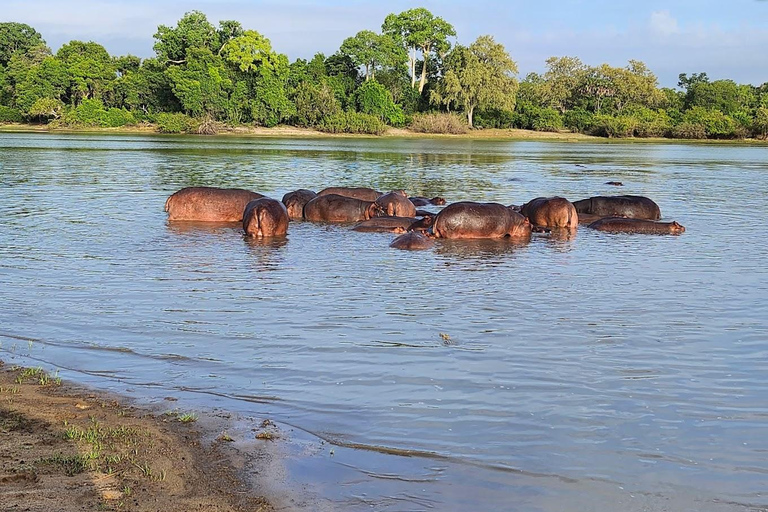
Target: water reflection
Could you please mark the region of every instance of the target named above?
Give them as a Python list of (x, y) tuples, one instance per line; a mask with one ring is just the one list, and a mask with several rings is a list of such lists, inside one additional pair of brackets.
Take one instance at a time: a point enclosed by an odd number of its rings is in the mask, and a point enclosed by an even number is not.
[(272, 271), (280, 269), (281, 264), (285, 261), (285, 254), (281, 249), (285, 247), (288, 243), (288, 237), (274, 237), (262, 238), (247, 236), (244, 235), (243, 238), (245, 242), (248, 256), (254, 265), (254, 269), (258, 271)]
[[(528, 245), (530, 238), (504, 238), (500, 239), (479, 239), (447, 240), (437, 239), (434, 251), (435, 253), (448, 259), (467, 260), (475, 262), (481, 262), (492, 265), (511, 261), (509, 257), (514, 257), (516, 253)], [(482, 270), (482, 266), (476, 267), (467, 267), (466, 270)]]

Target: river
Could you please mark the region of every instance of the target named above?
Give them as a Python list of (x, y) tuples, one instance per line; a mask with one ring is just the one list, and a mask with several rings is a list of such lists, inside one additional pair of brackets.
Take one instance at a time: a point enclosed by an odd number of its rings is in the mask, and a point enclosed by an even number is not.
[[(225, 409), (244, 416), (267, 417), (300, 433), (305, 454), (293, 457), (287, 470), (331, 510), (766, 510), (768, 500), (768, 147), (756, 145), (554, 142), (405, 139), (179, 137), (0, 133), (0, 358), (57, 370), (68, 379), (149, 399), (184, 393), (181, 407)], [(299, 187), (317, 190), (332, 185), (406, 189), (411, 195), (520, 204), (538, 196), (562, 195), (572, 200), (618, 193), (647, 195), (660, 204), (663, 220), (677, 220), (688, 230), (679, 236), (605, 234), (582, 227), (570, 239), (535, 233), (530, 242), (442, 242), (430, 251), (404, 252), (387, 247), (394, 235), (351, 232), (348, 227), (292, 223), (285, 241), (262, 244), (246, 240), (238, 227), (169, 225), (162, 205), (170, 193), (192, 184), (248, 188), (276, 198)]]

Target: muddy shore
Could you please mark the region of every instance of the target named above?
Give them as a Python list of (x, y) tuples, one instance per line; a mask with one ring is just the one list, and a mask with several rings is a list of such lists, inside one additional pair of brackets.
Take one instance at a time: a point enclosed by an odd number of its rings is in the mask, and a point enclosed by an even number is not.
[[(20, 368), (0, 361), (0, 502), (4, 511), (71, 511), (94, 510), (161, 511), (178, 510), (201, 511), (276, 511), (275, 502), (262, 495), (252, 476), (246, 481), (243, 471), (244, 461), (235, 446), (239, 433), (228, 433), (228, 418), (204, 417), (175, 409), (172, 398), (163, 412), (132, 404), (127, 400), (65, 382), (37, 368)], [(267, 422), (249, 436), (257, 446), (270, 438), (276, 428)], [(248, 464), (268, 468), (270, 455), (267, 449), (249, 452)], [(260, 479), (269, 478), (269, 471), (262, 471)]]

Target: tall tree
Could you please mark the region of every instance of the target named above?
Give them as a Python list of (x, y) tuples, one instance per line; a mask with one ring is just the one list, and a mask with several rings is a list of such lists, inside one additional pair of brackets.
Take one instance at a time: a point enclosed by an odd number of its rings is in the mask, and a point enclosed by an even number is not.
[(396, 15), (392, 13), (386, 17), (382, 27), (383, 33), (388, 34), (401, 42), (409, 51), (409, 59), (412, 86), (415, 86), (416, 78), (416, 51), (422, 51), (422, 69), (419, 87), (419, 93), (423, 91), (426, 82), (426, 78), (428, 61), (433, 53), (446, 54), (450, 49), (451, 45), (447, 38), (457, 36), (454, 27), (440, 17), (435, 17), (431, 12), (424, 8), (415, 8)]
[(405, 63), (407, 56), (402, 46), (398, 45), (392, 36), (387, 34), (380, 35), (368, 30), (362, 30), (352, 37), (345, 39), (340, 48), (340, 53), (349, 56), (356, 65), (365, 67), (365, 80), (374, 79), (377, 68), (383, 67), (393, 67)]
[(115, 63), (112, 58), (103, 46), (94, 42), (70, 41), (58, 50), (56, 57), (66, 67), (70, 80), (69, 101), (75, 106), (84, 99), (101, 99), (102, 95), (112, 84), (117, 79)]
[(586, 70), (586, 66), (576, 57), (565, 57), (550, 57), (546, 62), (547, 70), (543, 76), (544, 83), (543, 90), (544, 95), (549, 106), (558, 110), (563, 113), (571, 107), (579, 85)]
[(433, 90), (431, 99), (434, 103), (455, 104), (465, 111), (469, 126), (473, 127), (473, 116), (476, 109), (494, 109), (514, 110), (518, 83), (514, 76), (518, 71), (516, 63), (512, 60), (502, 44), (496, 43), (492, 36), (481, 36), (468, 47), (458, 46), (446, 57), (444, 78), (435, 90)]
[(42, 37), (35, 29), (28, 25), (14, 22), (4, 22), (0, 24), (0, 66), (6, 66), (14, 53), (20, 52), (24, 52), (36, 46), (45, 45), (45, 42)]
[(192, 11), (185, 14), (175, 27), (160, 25), (154, 37), (156, 41), (154, 49), (160, 61), (169, 63), (178, 64), (184, 63), (187, 58), (187, 49), (192, 48), (205, 48), (217, 54), (222, 45), (221, 36), (203, 13), (199, 11)]

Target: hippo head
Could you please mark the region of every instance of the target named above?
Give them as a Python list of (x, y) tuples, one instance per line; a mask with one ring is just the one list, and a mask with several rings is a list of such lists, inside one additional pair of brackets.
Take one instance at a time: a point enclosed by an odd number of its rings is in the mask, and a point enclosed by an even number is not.
[(387, 216), (386, 209), (376, 202), (372, 202), (369, 206), (366, 211), (367, 218), (369, 219), (377, 217)]
[(428, 201), (433, 205), (444, 205), (447, 203), (446, 202), (445, 198), (438, 196), (436, 196), (432, 198)]
[(685, 231), (685, 227), (675, 221), (672, 221), (670, 225), (671, 232), (674, 233), (684, 233)]

